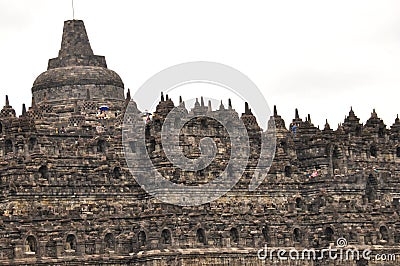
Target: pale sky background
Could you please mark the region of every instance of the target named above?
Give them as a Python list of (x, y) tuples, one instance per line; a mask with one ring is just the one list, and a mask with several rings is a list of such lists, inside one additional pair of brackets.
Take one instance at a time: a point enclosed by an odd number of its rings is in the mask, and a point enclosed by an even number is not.
[[(337, 0), (333, 1), (225, 1), (221, 0), (183, 1), (123, 1), (75, 0), (75, 18), (84, 20), (94, 53), (106, 56), (108, 67), (119, 73), (125, 84), (133, 92), (154, 74), (170, 66), (190, 61), (214, 61), (232, 66), (248, 76), (260, 89), (271, 107), (276, 104), (287, 125), (294, 116), (294, 108), (299, 108), (300, 116), (304, 119), (309, 112), (315, 125), (323, 126), (326, 117), (334, 129), (348, 113), (351, 105), (363, 123), (368, 119), (373, 107), (388, 126), (392, 125), (399, 110), (400, 66), (400, 1)], [(47, 68), (48, 59), (56, 57), (60, 46), (64, 20), (72, 19), (71, 0), (0, 0), (0, 96), (9, 95), (11, 104), (20, 115), (22, 102), (30, 105), (32, 84), (36, 77)], [(208, 91), (190, 88), (184, 98), (197, 97)], [(239, 112), (243, 112), (243, 106), (234, 100), (233, 105)], [(210, 96), (226, 98), (226, 94), (219, 94)], [(176, 104), (178, 100), (174, 95), (173, 99)]]

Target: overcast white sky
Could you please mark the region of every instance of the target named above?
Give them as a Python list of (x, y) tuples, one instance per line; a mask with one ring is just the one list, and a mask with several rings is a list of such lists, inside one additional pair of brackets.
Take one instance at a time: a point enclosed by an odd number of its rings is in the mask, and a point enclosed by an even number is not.
[[(314, 124), (323, 126), (326, 117), (333, 127), (343, 120), (351, 106), (364, 123), (374, 108), (387, 125), (391, 126), (399, 110), (400, 66), (400, 1), (348, 1), (230, 1), (215, 0), (191, 1), (123, 1), (75, 0), (75, 18), (84, 20), (94, 53), (106, 56), (108, 67), (121, 75), (126, 87), (134, 91), (151, 76), (169, 66), (190, 61), (214, 61), (232, 66), (247, 75), (260, 88), (271, 107), (276, 104), (287, 125), (294, 116), (294, 108), (298, 108), (303, 119), (310, 112)], [(32, 84), (36, 77), (47, 68), (47, 60), (57, 56), (61, 41), (63, 21), (72, 18), (71, 0), (0, 0), (0, 96), (8, 94), (12, 105), (20, 113), (22, 102), (30, 104)], [(190, 97), (197, 97), (206, 92), (192, 89), (188, 92)], [(240, 112), (244, 111), (241, 105), (234, 107)]]

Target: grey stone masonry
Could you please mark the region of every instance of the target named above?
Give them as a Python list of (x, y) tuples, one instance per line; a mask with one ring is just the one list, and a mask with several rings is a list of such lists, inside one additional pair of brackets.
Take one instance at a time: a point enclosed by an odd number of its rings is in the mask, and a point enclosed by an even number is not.
[(64, 23), (64, 27), (61, 46), (58, 57), (53, 59), (49, 59), (48, 69), (71, 66), (96, 66), (100, 67), (107, 68), (106, 62), (104, 56), (98, 56), (93, 53), (86, 31), (83, 21), (79, 20), (69, 20)]
[[(400, 265), (400, 118), (396, 118), (391, 126), (387, 128), (374, 109), (364, 125), (352, 109), (337, 129), (331, 128), (327, 120), (324, 130), (315, 127), (309, 114), (304, 121), (296, 108), (295, 117), (288, 126), (275, 108), (267, 129), (261, 128), (247, 103), (243, 114), (239, 115), (233, 108), (230, 99), (226, 108), (222, 101), (218, 110), (214, 110), (201, 99), (188, 111), (182, 99), (175, 119), (165, 120), (176, 105), (170, 98), (162, 96), (150, 121), (145, 124), (145, 133), (135, 127), (123, 128), (124, 117), (144, 123), (141, 111), (137, 109), (129, 92), (125, 98), (123, 84), (118, 75), (107, 68), (100, 57), (93, 56), (83, 21), (65, 21), (62, 45), (59, 56), (49, 63), (49, 71), (39, 77), (33, 86), (32, 106), (18, 117), (7, 96), (0, 114), (0, 265), (147, 265), (151, 266), (212, 265), (272, 265), (331, 266)], [(249, 135), (250, 151), (247, 165), (237, 184), (224, 196), (214, 201), (195, 207), (166, 204), (150, 195), (139, 186), (127, 165), (122, 140), (122, 132), (145, 135), (145, 147), (140, 147), (134, 138), (128, 138), (130, 156), (136, 159), (135, 164), (142, 167), (143, 157), (136, 155), (143, 150), (148, 152), (153, 166), (167, 179), (175, 183), (193, 186), (210, 182), (226, 168), (232, 149), (228, 128), (234, 130), (242, 121)], [(257, 256), (258, 250), (266, 246), (276, 249), (293, 250), (335, 248), (337, 238), (346, 238), (349, 248), (370, 249), (373, 254), (395, 255), (395, 260), (334, 260), (262, 261)], [(193, 118), (180, 129), (179, 144), (186, 158), (198, 158), (201, 153), (200, 141), (206, 136), (214, 141), (216, 155), (211, 164), (199, 171), (185, 171), (173, 165), (166, 156), (161, 138), (161, 128), (166, 123), (177, 124), (183, 114)], [(276, 148), (271, 168), (262, 184), (254, 192), (247, 189), (258, 161), (261, 139), (271, 135), (271, 126), (275, 124)], [(108, 112), (99, 114), (99, 108), (107, 104)], [(145, 177), (150, 177), (149, 169), (143, 169)]]

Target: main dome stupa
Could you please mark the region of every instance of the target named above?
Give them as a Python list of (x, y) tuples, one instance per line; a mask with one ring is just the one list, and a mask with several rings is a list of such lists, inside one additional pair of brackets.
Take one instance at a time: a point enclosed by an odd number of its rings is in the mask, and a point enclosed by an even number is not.
[(70, 104), (75, 101), (86, 100), (89, 94), (92, 100), (97, 100), (100, 104), (119, 105), (124, 101), (124, 84), (117, 73), (107, 68), (105, 57), (94, 54), (89, 41), (85, 26), (82, 20), (69, 20), (64, 22), (64, 26), (61, 47), (59, 51), (58, 57), (49, 60), (48, 65), (48, 69), (37, 77), (32, 86), (32, 92), (36, 103), (40, 103), (44, 101), (51, 105), (55, 106), (59, 105), (64, 106)]

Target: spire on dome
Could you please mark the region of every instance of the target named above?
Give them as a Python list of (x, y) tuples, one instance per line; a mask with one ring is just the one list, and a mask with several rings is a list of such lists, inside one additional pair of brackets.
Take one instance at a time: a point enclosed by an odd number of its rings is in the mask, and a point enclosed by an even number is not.
[(351, 105), (350, 109), (349, 114), (348, 116), (345, 116), (344, 122), (342, 126), (346, 133), (355, 133), (358, 135), (360, 131), (361, 125), (359, 122), (360, 120), (355, 114), (353, 109)]
[(340, 123), (338, 123), (338, 126), (336, 132), (340, 133), (344, 133), (345, 132), (342, 124)]
[(195, 107), (199, 107), (200, 105), (198, 99), (199, 98), (196, 98), (195, 105)]
[(6, 96), (5, 105), (1, 111), (0, 112), (0, 117), (15, 117), (16, 115), (15, 111), (9, 103), (9, 99), (7, 94)]
[(268, 128), (271, 128), (271, 125), (274, 124), (275, 126), (275, 128), (279, 128), (287, 130), (286, 129), (285, 122), (279, 114), (278, 116), (277, 107), (275, 104), (273, 110), (273, 115), (271, 117), (269, 122), (268, 123)]
[(248, 102), (245, 102), (245, 113), (243, 114), (247, 114), (250, 115), (251, 113), (251, 108), (250, 110)]
[(62, 57), (72, 55), (94, 55), (93, 51), (90, 44), (88, 36), (86, 31), (85, 26), (82, 20), (69, 20), (64, 22), (64, 26), (62, 39), (61, 48), (59, 52), (59, 57)]
[(400, 133), (400, 121), (398, 113), (394, 123), (391, 127), (392, 134), (393, 133)]
[(225, 110), (225, 108), (223, 104), (222, 100), (221, 100), (219, 108), (219, 110)]
[(324, 130), (330, 130), (331, 129), (327, 119), (326, 120), (326, 124), (325, 122)]
[(371, 114), (371, 118), (378, 118), (378, 116), (374, 108), (373, 111)]
[(95, 66), (107, 68), (106, 61), (104, 56), (100, 56), (94, 55), (93, 51), (91, 47), (84, 23), (82, 20), (69, 20), (64, 22), (64, 25), (61, 46), (57, 58), (49, 59), (48, 70), (53, 68), (73, 66)]
[(35, 101), (34, 96), (32, 96), (31, 105), (31, 107), (35, 107), (36, 106), (36, 102)]
[(349, 116), (354, 117), (355, 115), (354, 110), (353, 112), (352, 105), (349, 113)]
[(295, 112), (295, 119), (299, 119), (299, 117), (300, 119), (298, 110), (296, 107)]
[(208, 102), (208, 112), (212, 112), (212, 108), (211, 101), (210, 99)]
[(25, 116), (27, 112), (26, 111), (26, 107), (25, 103), (23, 103), (22, 108), (22, 116)]

